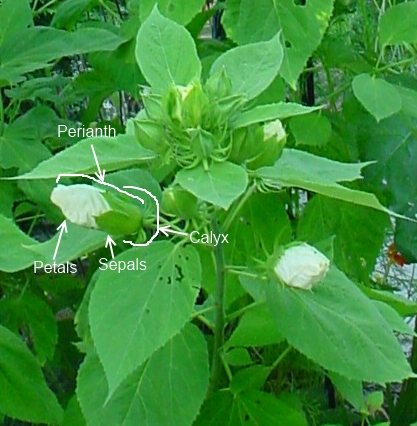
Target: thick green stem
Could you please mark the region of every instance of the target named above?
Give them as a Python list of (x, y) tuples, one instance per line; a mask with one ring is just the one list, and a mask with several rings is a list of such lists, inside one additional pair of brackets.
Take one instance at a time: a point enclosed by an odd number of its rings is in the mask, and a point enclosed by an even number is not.
[[(218, 389), (220, 381), (222, 369), (222, 360), (220, 352), (224, 342), (225, 310), (224, 304), (225, 282), (225, 259), (222, 244), (218, 244), (214, 249), (214, 256), (216, 271), (216, 286), (214, 306), (215, 306), (215, 318), (214, 339), (213, 354), (209, 390), (209, 394), (213, 393)], [(221, 232), (216, 215), (213, 215), (211, 223), (212, 231), (219, 236)]]

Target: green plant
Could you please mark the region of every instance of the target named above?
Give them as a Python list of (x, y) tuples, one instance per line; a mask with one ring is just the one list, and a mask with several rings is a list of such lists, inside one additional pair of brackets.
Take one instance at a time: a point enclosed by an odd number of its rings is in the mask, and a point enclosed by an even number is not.
[[(201, 10), (203, 1), (127, 1), (127, 11), (120, 2), (71, 0), (56, 2), (9, 0), (0, 3), (0, 190), (0, 269), (2, 276), (0, 306), (0, 414), (27, 422), (66, 425), (287, 425), (376, 423), (391, 415), (393, 421), (415, 422), (415, 353), (410, 366), (394, 333), (413, 334), (401, 318), (417, 314), (417, 304), (380, 289), (370, 278), (387, 231), (395, 218), (395, 243), (407, 262), (415, 262), (415, 180), (409, 178), (415, 170), (417, 85), (415, 77), (416, 3), (382, 4), (313, 0), (307, 2), (227, 0), (222, 21), (228, 40), (218, 42), (197, 37), (212, 12)], [(384, 409), (382, 391), (363, 397), (363, 382), (381, 385), (406, 381), (399, 405)], [(58, 135), (58, 126), (81, 127), (117, 129), (117, 135), (85, 138)], [(315, 95), (321, 106), (302, 106), (303, 92), (297, 88), (305, 71), (316, 78)], [(324, 377), (353, 409), (325, 407), (322, 385)], [(64, 75), (63, 57), (72, 57), (81, 68), (75, 77)], [(102, 102), (107, 99), (120, 108), (117, 118), (103, 119)], [(128, 96), (144, 107), (130, 118), (124, 109)], [(51, 222), (60, 230), (52, 239), (41, 234)], [(361, 28), (348, 39), (342, 36), (350, 28)], [(34, 18), (52, 22), (44, 26), (34, 24)], [(96, 22), (82, 19), (88, 11)], [(304, 252), (299, 261), (289, 254)], [(71, 189), (56, 186), (57, 179)]]

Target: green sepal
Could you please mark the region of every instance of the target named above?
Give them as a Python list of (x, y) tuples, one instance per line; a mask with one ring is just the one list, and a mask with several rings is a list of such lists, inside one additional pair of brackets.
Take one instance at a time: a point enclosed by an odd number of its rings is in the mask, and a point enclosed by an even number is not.
[(134, 120), (135, 135), (140, 145), (145, 148), (151, 150), (156, 153), (160, 155), (164, 155), (168, 151), (169, 147), (167, 136), (163, 126), (154, 121), (141, 119), (139, 120)]
[(163, 193), (161, 209), (165, 214), (183, 219), (190, 219), (197, 216), (198, 210), (198, 199), (192, 194), (180, 187), (174, 186), (165, 189)]
[(194, 129), (190, 132), (191, 140), (191, 148), (193, 152), (199, 160), (209, 159), (215, 147), (216, 141), (212, 134), (202, 129)]
[(204, 88), (206, 92), (212, 100), (221, 99), (230, 96), (232, 89), (231, 81), (227, 76), (224, 67), (215, 72), (213, 75), (212, 74), (205, 84)]
[(160, 95), (148, 94), (142, 94), (142, 98), (141, 98), (145, 108), (146, 114), (148, 118), (154, 121), (164, 121), (166, 118), (163, 111), (162, 104), (162, 98)]
[(113, 235), (122, 235), (135, 233), (142, 228), (143, 219), (143, 215), (139, 207), (138, 207), (131, 202), (123, 198), (128, 198), (128, 196), (120, 194), (114, 194), (107, 192), (103, 194), (103, 195), (110, 206), (111, 210), (101, 215), (95, 217), (95, 220), (99, 228)]

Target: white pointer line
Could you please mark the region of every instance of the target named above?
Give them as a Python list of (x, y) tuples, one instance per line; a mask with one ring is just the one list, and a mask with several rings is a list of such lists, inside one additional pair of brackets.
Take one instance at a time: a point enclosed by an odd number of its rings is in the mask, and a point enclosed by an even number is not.
[(68, 232), (67, 230), (66, 221), (64, 220), (58, 227), (57, 229), (60, 230), (60, 235), (59, 235), (55, 250), (54, 252), (53, 259), (55, 261), (57, 253), (61, 240), (64, 229), (66, 233)]
[(97, 166), (98, 171), (99, 172), (94, 174), (100, 179), (100, 180), (104, 182), (105, 174), (106, 171), (105, 170), (101, 171), (98, 159), (97, 158), (94, 147), (91, 143), (91, 147), (94, 158)]
[(82, 177), (95, 181), (96, 183), (110, 187), (118, 191), (119, 192), (136, 199), (140, 201), (143, 205), (145, 201), (141, 198), (137, 196), (132, 195), (132, 194), (117, 187), (113, 185), (85, 174), (59, 174), (56, 180), (56, 183), (58, 183), (61, 177)]

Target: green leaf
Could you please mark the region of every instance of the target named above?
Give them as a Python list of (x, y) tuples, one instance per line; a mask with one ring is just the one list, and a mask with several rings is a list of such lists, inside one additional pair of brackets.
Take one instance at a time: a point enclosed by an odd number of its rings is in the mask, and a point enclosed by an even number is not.
[(324, 115), (318, 114), (309, 114), (309, 115), (293, 117), (290, 121), (290, 129), (296, 141), (296, 145), (320, 146), (324, 146), (330, 138), (332, 129), (329, 120)]
[(14, 418), (29, 422), (37, 423), (58, 424), (62, 416), (62, 410), (57, 401), (55, 396), (47, 386), (38, 363), (20, 338), (4, 327), (0, 325), (0, 386), (2, 390), (2, 398), (0, 398), (0, 412)]
[(315, 243), (334, 236), (334, 261), (338, 268), (361, 282), (367, 282), (374, 269), (375, 263), (383, 244), (387, 229), (391, 226), (389, 218), (387, 214), (334, 199), (316, 195), (308, 203), (298, 224), (297, 239)]
[(279, 35), (275, 35), (272, 39), (268, 41), (245, 45), (236, 47), (222, 54), (213, 64), (210, 71), (211, 76), (223, 68), (232, 85), (232, 94), (240, 95), (244, 95), (249, 99), (253, 99), (265, 90), (272, 82), (275, 78), (281, 66), (283, 58), (283, 50), (279, 39)]
[(64, 2), (59, 4), (54, 15), (52, 20), (51, 25), (57, 28), (61, 28), (72, 29), (78, 19), (79, 20), (83, 15), (83, 14), (99, 4), (99, 0), (67, 0)]
[(345, 399), (358, 411), (360, 410), (363, 404), (363, 389), (361, 381), (350, 380), (345, 377), (333, 372), (328, 372), (327, 374), (341, 396)]
[[(417, 159), (417, 138), (415, 132), (415, 120), (398, 115), (385, 120), (377, 126), (372, 123), (373, 119), (360, 116), (359, 121), (357, 142), (361, 149), (361, 158), (373, 158), (378, 161), (369, 167), (364, 173), (368, 183), (372, 184), (374, 188), (386, 198), (386, 204), (395, 211), (416, 220), (417, 208), (414, 201), (417, 196), (417, 180), (412, 178), (415, 173), (415, 166)], [(412, 261), (417, 255), (415, 244), (417, 237), (417, 228), (415, 223), (407, 223), (403, 221), (399, 221), (396, 228), (395, 243), (397, 248), (407, 260)]]
[(225, 344), (225, 348), (242, 346), (245, 347), (256, 347), (277, 344), (283, 341), (282, 335), (277, 331), (270, 313), (265, 303), (250, 309), (244, 314), (240, 320), (238, 325), (231, 336)]
[[(25, 269), (33, 265), (36, 260), (45, 263), (54, 263), (53, 257), (59, 236), (59, 232), (51, 239), (43, 243), (38, 242), (29, 237), (21, 231), (12, 220), (0, 215), (0, 270), (10, 273)], [(101, 231), (86, 229), (86, 228), (68, 223), (68, 233), (63, 234), (55, 262), (58, 264), (67, 262), (105, 245), (107, 234)]]
[(199, 79), (201, 72), (201, 66), (193, 39), (186, 29), (178, 24), (162, 16), (155, 7), (149, 17), (143, 24), (139, 30), (137, 35), (136, 58), (144, 76), (153, 89), (158, 92), (163, 92), (167, 90), (171, 84), (185, 86), (195, 79)]
[(244, 127), (261, 122), (271, 121), (277, 119), (283, 119), (294, 116), (306, 114), (321, 108), (322, 107), (307, 107), (299, 104), (293, 103), (280, 102), (275, 104), (263, 105), (258, 106), (244, 112), (237, 116), (236, 120), (232, 122), (231, 127), (234, 128)]
[[(108, 52), (97, 52), (90, 54), (88, 58), (89, 63), (98, 74), (93, 76), (91, 83), (93, 90), (97, 91), (98, 87), (97, 80), (99, 80), (104, 94), (111, 84), (111, 91), (124, 90), (131, 94), (136, 100), (138, 97), (138, 85), (142, 86), (146, 84), (145, 80), (140, 70), (135, 57), (136, 41), (133, 37), (130, 41), (119, 46), (116, 50)], [(96, 116), (93, 116), (91, 121), (95, 120)], [(101, 107), (101, 101), (98, 106)]]
[(223, 21), (228, 36), (241, 45), (255, 42), (268, 40), (280, 30), (282, 31), (282, 37), (284, 48), (284, 58), (280, 73), (287, 83), (295, 89), (297, 81), (308, 59), (319, 45), (331, 18), (333, 4), (333, 0), (309, 0), (302, 6), (291, 0), (259, 0), (255, 3), (251, 0), (229, 0), (227, 6)]
[(281, 158), (276, 162), (274, 166), (261, 168), (256, 171), (257, 175), (268, 185), (280, 188), (283, 187), (296, 187), (315, 192), (334, 198), (382, 211), (395, 216), (399, 216), (383, 207), (374, 194), (364, 192), (344, 187), (336, 183), (343, 181), (353, 181), (361, 178), (360, 169), (372, 163), (343, 163), (331, 160), (298, 150), (290, 149), (284, 149)]
[(115, 270), (102, 271), (92, 293), (89, 311), (91, 331), (97, 352), (104, 368), (109, 385), (109, 393), (113, 394), (118, 385), (156, 350), (177, 334), (189, 319), (199, 290), (201, 275), (201, 268), (197, 253), (193, 247), (176, 246), (168, 242), (154, 242), (151, 246), (133, 248), (116, 257), (115, 261), (134, 262), (146, 261), (146, 270), (131, 271), (127, 270), (120, 274)]
[(46, 359), (52, 359), (57, 341), (58, 335), (57, 325), (52, 311), (48, 304), (40, 298), (26, 291), (17, 297), (4, 298), (0, 300), (0, 316), (3, 316), (2, 324), (6, 326), (18, 334), (21, 327), (25, 325), (29, 327), (33, 339), (35, 352), (41, 365), (45, 363)]
[(36, 242), (21, 231), (12, 220), (0, 215), (0, 270), (10, 273), (27, 268), (33, 264), (36, 256), (31, 252), (24, 249), (24, 247), (35, 243)]
[(3, 133), (0, 137), (0, 166), (6, 169), (14, 167), (22, 168), (27, 171), (40, 162), (50, 157), (51, 153), (42, 142), (42, 139), (50, 135), (50, 128), (44, 124), (49, 122), (56, 123), (58, 119), (51, 109), (44, 107), (35, 107), (25, 114), (21, 116), (6, 127)]
[(229, 365), (234, 366), (244, 366), (252, 364), (252, 360), (249, 353), (247, 349), (243, 348), (233, 348), (225, 353), (223, 358), (225, 362)]
[(0, 8), (0, 47), (5, 39), (13, 34), (23, 30), (33, 23), (32, 12), (27, 0), (8, 0), (1, 3)]
[(369, 74), (360, 74), (355, 77), (352, 82), (353, 91), (356, 97), (362, 104), (368, 112), (372, 114), (378, 122), (383, 119), (388, 117), (400, 111), (402, 107), (402, 99), (395, 86), (382, 79), (370, 76)]
[(186, 3), (182, 0), (138, 0), (139, 12), (140, 19), (143, 23), (149, 15), (156, 4), (158, 5), (158, 9), (163, 15), (180, 24), (185, 25), (199, 12), (200, 12), (204, 5), (204, 0), (188, 0)]
[(372, 289), (367, 286), (363, 285), (359, 285), (360, 288), (370, 299), (383, 302), (387, 304), (397, 311), (401, 316), (409, 316), (417, 314), (417, 302), (407, 299), (401, 296), (387, 291)]
[(227, 210), (233, 202), (245, 191), (248, 181), (247, 175), (244, 169), (237, 165), (227, 162), (221, 163), (213, 163), (207, 171), (201, 166), (191, 169), (183, 169), (178, 172), (176, 176), (176, 182), (185, 189), (199, 198)]
[(63, 419), (59, 426), (87, 426), (86, 422), (84, 418), (78, 401), (76, 395), (73, 395), (67, 405), (64, 415)]
[(206, 401), (194, 426), (264, 426), (279, 425), (306, 426), (308, 425), (300, 403), (297, 398), (291, 395), (282, 395), (278, 398), (270, 394), (255, 390), (250, 390), (234, 395), (228, 390), (222, 390), (214, 395)]
[(134, 136), (118, 135), (115, 137), (101, 137), (84, 139), (72, 146), (60, 152), (53, 157), (41, 163), (34, 169), (30, 172), (15, 178), (18, 179), (48, 179), (55, 178), (60, 174), (90, 174), (97, 172), (97, 166), (90, 146), (93, 145), (102, 170), (110, 171), (127, 167), (152, 159), (154, 154), (146, 150), (139, 145)]
[(380, 301), (374, 300), (373, 302), (384, 319), (390, 325), (392, 330), (399, 333), (410, 336), (413, 336), (414, 333), (411, 327), (405, 323), (404, 319), (398, 314), (396, 310), (389, 305), (385, 303)]
[[(67, 226), (68, 232), (62, 235), (55, 262), (59, 264), (79, 258), (92, 251), (104, 246), (106, 241), (107, 235), (106, 233), (98, 230), (90, 229), (67, 222)], [(31, 239), (31, 244), (25, 244), (25, 249), (37, 260), (47, 263), (53, 263), (53, 257), (59, 236), (59, 231), (53, 238), (43, 243), (38, 243)]]
[(80, 369), (77, 382), (77, 394), (84, 414), (89, 424), (97, 426), (114, 425), (137, 426), (139, 421), (142, 426), (191, 426), (204, 399), (208, 385), (209, 368), (208, 363), (208, 354), (205, 339), (199, 330), (194, 325), (187, 325), (181, 332), (170, 340), (161, 348), (151, 355), (148, 361), (124, 381), (107, 404), (103, 408), (107, 394), (107, 385), (105, 375), (97, 356), (89, 354)]
[(379, 41), (380, 45), (391, 45), (403, 43), (408, 43), (412, 44), (417, 42), (417, 28), (415, 24), (417, 17), (417, 1), (411, 1), (406, 3), (401, 3), (389, 8), (381, 17), (379, 29)]
[(35, 26), (16, 33), (6, 39), (0, 46), (0, 81), (4, 79), (12, 82), (19, 79), (21, 75), (35, 70), (47, 67), (52, 61), (65, 56), (71, 56), (77, 54), (82, 54), (104, 50), (113, 50), (122, 43), (124, 39), (107, 30), (99, 28), (83, 28), (72, 33), (48, 27)]
[(271, 280), (267, 288), (267, 300), (276, 325), (289, 344), (324, 368), (353, 380), (374, 382), (381, 384), (394, 381), (401, 381), (413, 374), (400, 346), (390, 328), (371, 301), (350, 281), (337, 268), (331, 267), (325, 279), (311, 291), (296, 289), (280, 284), (277, 280)]

